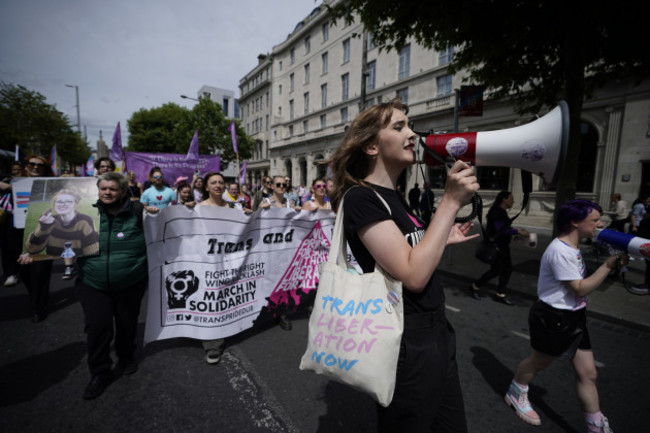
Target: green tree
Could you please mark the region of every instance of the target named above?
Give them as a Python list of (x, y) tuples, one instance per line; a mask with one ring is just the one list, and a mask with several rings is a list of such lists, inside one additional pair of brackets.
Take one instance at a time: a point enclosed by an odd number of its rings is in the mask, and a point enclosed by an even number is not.
[(613, 3), (603, 0), (557, 2), (550, 0), (525, 1), (517, 0), (436, 0), (425, 2), (418, 0), (343, 0), (330, 8), (334, 16), (352, 22), (358, 16), (379, 46), (388, 49), (403, 47), (411, 38), (425, 47), (441, 50), (458, 46), (449, 72), (467, 71), (471, 82), (484, 85), (494, 98), (512, 99), (520, 114), (538, 113), (542, 107), (554, 107), (559, 99), (568, 101), (570, 114), (570, 138), (564, 171), (557, 186), (556, 205), (575, 197), (577, 173), (575, 169), (580, 151), (580, 122), (583, 101), (591, 97), (596, 89), (614, 81), (629, 81), (636, 83), (650, 76), (650, 52), (640, 42), (646, 40), (644, 3), (628, 0)]
[(18, 144), (23, 154), (34, 153), (48, 156), (53, 145), (57, 145), (57, 151), (62, 160), (77, 165), (84, 163), (90, 155), (90, 150), (87, 145), (72, 128), (67, 117), (57, 110), (55, 106), (46, 103), (46, 98), (40, 93), (28, 90), (25, 86), (1, 82), (0, 87), (0, 149), (13, 151)]
[[(186, 119), (189, 115), (189, 110), (174, 103), (168, 103), (159, 107), (148, 109), (141, 109), (133, 114), (127, 122), (129, 133), (128, 149), (134, 151), (157, 153), (183, 153), (180, 150), (184, 136), (181, 126), (186, 122)], [(186, 146), (190, 145), (188, 140)]]
[[(226, 169), (230, 163), (235, 162), (237, 158), (232, 145), (231, 135), (228, 129), (232, 119), (226, 118), (221, 105), (207, 98), (202, 98), (193, 107), (184, 127), (186, 136), (184, 152), (186, 152), (194, 132), (198, 129), (200, 154), (221, 154), (222, 169)], [(236, 132), (239, 156), (240, 162), (249, 159), (252, 155), (254, 140), (243, 132), (236, 120)]]
[[(128, 121), (129, 137), (129, 150), (147, 152), (170, 153), (177, 153), (182, 154), (187, 152), (194, 134), (198, 129), (199, 141), (199, 151), (201, 155), (221, 154), (222, 169), (226, 169), (230, 162), (237, 161), (232, 145), (231, 136), (228, 130), (231, 120), (225, 117), (221, 105), (207, 98), (203, 98), (190, 110), (173, 103), (166, 104), (161, 107), (149, 109), (142, 109), (134, 114)], [(240, 162), (252, 157), (252, 149), (255, 141), (243, 132), (241, 128), (236, 128)]]

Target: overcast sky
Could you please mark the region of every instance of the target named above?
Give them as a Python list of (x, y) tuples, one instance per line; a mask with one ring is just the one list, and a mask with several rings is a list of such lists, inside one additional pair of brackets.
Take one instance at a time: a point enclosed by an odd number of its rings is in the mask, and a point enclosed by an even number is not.
[(195, 98), (200, 87), (206, 85), (232, 90), (239, 97), (239, 80), (257, 65), (257, 56), (261, 53), (270, 53), (273, 47), (283, 42), (298, 22), (307, 16), (322, 0), (101, 0), (5, 0), (0, 2), (0, 81), (22, 85), (45, 96), (47, 102), (68, 116), (72, 125), (77, 123), (75, 90), (65, 84), (78, 85), (82, 134), (85, 125), (90, 146), (94, 148), (101, 129), (109, 147), (117, 122), (121, 123), (123, 142), (127, 144), (127, 119), (141, 108), (158, 107), (168, 102), (190, 107), (196, 102), (180, 98), (181, 93)]

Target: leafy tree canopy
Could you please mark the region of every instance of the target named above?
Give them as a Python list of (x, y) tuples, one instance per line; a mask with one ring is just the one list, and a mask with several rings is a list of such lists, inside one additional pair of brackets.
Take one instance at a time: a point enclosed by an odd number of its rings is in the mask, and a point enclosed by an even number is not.
[[(225, 117), (221, 105), (207, 98), (203, 98), (190, 110), (173, 103), (168, 103), (156, 108), (139, 110), (128, 120), (129, 138), (129, 150), (145, 152), (172, 153), (187, 153), (194, 134), (198, 129), (199, 145), (199, 151), (201, 155), (216, 154), (221, 153), (222, 168), (226, 168), (229, 163), (236, 160), (228, 127), (231, 121)], [(239, 155), (242, 161), (251, 157), (254, 140), (243, 132), (239, 125), (236, 129)]]
[(25, 86), (1, 82), (0, 87), (0, 148), (13, 152), (17, 144), (23, 154), (34, 153), (48, 156), (53, 145), (57, 145), (57, 152), (63, 161), (76, 165), (84, 163), (90, 155), (90, 150), (87, 145), (72, 128), (67, 117), (57, 110), (55, 106), (46, 103), (46, 98), (40, 93), (28, 90)]
[(457, 48), (449, 72), (465, 71), (469, 73), (467, 81), (484, 86), (494, 99), (511, 99), (520, 114), (528, 112), (538, 113), (542, 107), (554, 107), (559, 99), (568, 101), (570, 112), (570, 136), (564, 170), (557, 186), (556, 205), (575, 197), (577, 173), (575, 169), (580, 153), (580, 125), (582, 104), (595, 90), (607, 83), (618, 81), (637, 83), (650, 77), (650, 52), (641, 42), (647, 39), (645, 6), (643, 2), (624, 0), (614, 3), (603, 0), (578, 0), (562, 2), (551, 0), (343, 0), (328, 6), (334, 18), (352, 22), (359, 18), (379, 46), (388, 49), (399, 49), (412, 40), (422, 45), (439, 51), (452, 47)]
[(588, 78), (584, 86), (584, 95), (590, 97), (593, 91), (607, 82), (625, 79), (637, 81), (650, 76), (650, 51), (639, 45), (640, 41), (646, 40), (644, 7), (642, 2), (627, 0), (614, 4), (604, 0), (560, 2), (549, 0), (436, 0), (425, 2), (417, 0), (343, 0), (331, 8), (332, 15), (352, 23), (358, 16), (381, 48), (400, 49), (412, 39), (425, 47), (440, 50), (457, 47), (450, 72), (465, 71), (470, 73), (469, 81), (486, 86), (496, 98), (512, 97), (522, 112), (538, 113), (542, 106), (554, 107), (559, 98), (567, 98), (567, 88), (575, 84), (576, 74)]

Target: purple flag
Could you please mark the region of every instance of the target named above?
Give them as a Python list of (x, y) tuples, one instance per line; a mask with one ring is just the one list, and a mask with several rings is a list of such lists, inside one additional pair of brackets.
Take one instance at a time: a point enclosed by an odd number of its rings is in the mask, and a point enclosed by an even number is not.
[(124, 157), (123, 152), (121, 138), (121, 133), (120, 122), (118, 122), (112, 140), (112, 146), (109, 157), (112, 161), (117, 162), (123, 161)]
[(233, 147), (235, 154), (238, 154), (238, 148), (236, 134), (236, 130), (235, 121), (233, 120), (232, 119), (231, 123), (228, 128), (231, 134), (231, 136)]
[(197, 128), (193, 137), (187, 154), (186, 159), (195, 160), (199, 159), (199, 147), (198, 134), (198, 130)]
[(239, 178), (239, 183), (240, 185), (244, 185), (246, 182), (246, 175), (247, 163), (248, 162), (244, 161), (240, 169)]

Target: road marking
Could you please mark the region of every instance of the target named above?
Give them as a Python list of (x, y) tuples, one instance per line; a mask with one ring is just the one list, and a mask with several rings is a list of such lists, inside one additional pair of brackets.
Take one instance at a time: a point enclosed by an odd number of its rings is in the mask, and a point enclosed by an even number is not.
[(451, 311), (457, 313), (461, 311), (459, 308), (451, 307), (453, 306), (446, 305), (446, 309)]
[(279, 432), (298, 433), (299, 429), (294, 424), (286, 411), (263, 380), (255, 370), (252, 364), (238, 347), (233, 346), (227, 349), (222, 356), (222, 365), (226, 370), (226, 374), (232, 387), (237, 393), (241, 402), (250, 415), (255, 426), (263, 428), (270, 432)]
[(517, 331), (511, 331), (511, 333), (517, 336), (525, 339), (530, 340), (530, 336), (527, 334), (522, 333)]

